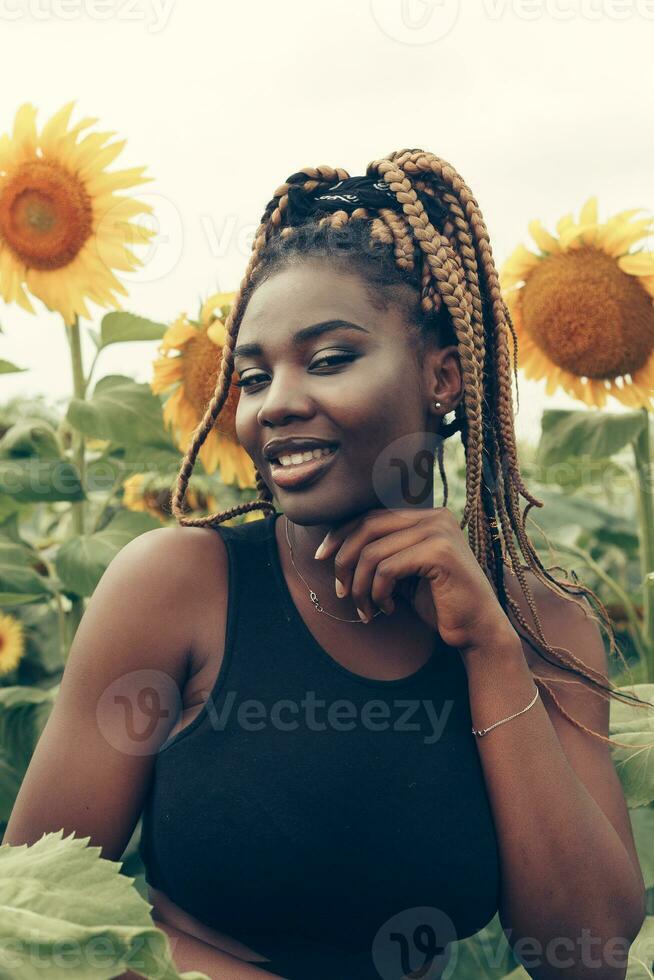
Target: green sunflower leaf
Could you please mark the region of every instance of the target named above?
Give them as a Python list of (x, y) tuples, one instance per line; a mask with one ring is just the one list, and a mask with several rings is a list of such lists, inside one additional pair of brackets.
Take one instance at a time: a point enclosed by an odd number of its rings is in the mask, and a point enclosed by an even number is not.
[(633, 684), (618, 689), (633, 694), (652, 705), (650, 709), (636, 705), (628, 705), (612, 698), (610, 708), (610, 736), (625, 744), (626, 747), (612, 745), (612, 755), (615, 767), (622, 784), (623, 791), (629, 807), (640, 807), (651, 803), (654, 799), (654, 684)]
[(168, 449), (172, 444), (170, 437), (164, 427), (161, 403), (147, 383), (139, 383), (128, 377), (120, 375), (108, 375), (97, 382), (91, 400), (71, 399), (66, 418), (72, 426), (92, 438), (108, 440), (120, 446), (160, 446)]
[(0, 458), (37, 456), (47, 459), (59, 459), (62, 455), (55, 428), (46, 420), (39, 418), (24, 418), (12, 425), (0, 440)]
[(45, 834), (32, 845), (0, 845), (0, 905), (3, 909), (0, 948), (0, 976), (21, 980), (41, 980), (45, 973), (50, 980), (102, 980), (116, 976), (129, 969), (159, 980), (208, 980), (205, 974), (195, 971), (179, 974), (174, 964), (167, 935), (155, 926), (151, 916), (152, 905), (143, 899), (134, 885), (134, 879), (120, 873), (120, 863), (101, 858), (101, 848), (89, 845), (90, 837), (63, 836), (62, 828), (56, 832)]
[(53, 588), (48, 578), (40, 574), (34, 567), (38, 562), (38, 556), (25, 545), (11, 541), (3, 535), (0, 539), (0, 589), (4, 594), (22, 596), (26, 595), (32, 596), (36, 599), (51, 593)]
[(110, 312), (103, 317), (101, 324), (101, 338), (100, 349), (115, 343), (134, 341), (148, 341), (161, 339), (167, 330), (167, 325), (159, 323), (131, 313), (122, 311), (118, 312)]
[(84, 493), (76, 467), (65, 459), (42, 459), (36, 456), (0, 459), (0, 492), (20, 502), (80, 501), (84, 499)]
[(77, 536), (65, 542), (60, 549), (55, 560), (56, 569), (64, 588), (79, 596), (88, 596), (92, 594), (110, 562), (129, 541), (148, 530), (161, 527), (160, 521), (145, 513), (126, 511), (119, 511), (103, 529), (94, 534)]
[(571, 410), (549, 409), (543, 412), (541, 423), (542, 432), (536, 455), (536, 461), (539, 465), (548, 466), (567, 462), (570, 458), (589, 457), (595, 459), (608, 459), (630, 443), (637, 437), (645, 423), (645, 412), (609, 413)]
[(13, 363), (3, 359), (0, 359), (0, 374), (11, 373), (18, 373), (26, 371), (28, 369), (19, 367), (14, 364)]

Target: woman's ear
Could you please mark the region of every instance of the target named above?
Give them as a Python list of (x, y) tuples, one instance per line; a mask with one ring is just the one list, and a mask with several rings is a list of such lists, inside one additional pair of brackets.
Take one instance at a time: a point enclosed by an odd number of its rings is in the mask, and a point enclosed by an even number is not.
[(425, 368), (428, 374), (426, 390), (429, 394), (432, 409), (436, 401), (441, 402), (441, 408), (437, 411), (440, 415), (454, 410), (463, 397), (463, 378), (459, 353), (457, 345), (450, 345), (432, 352), (426, 357)]

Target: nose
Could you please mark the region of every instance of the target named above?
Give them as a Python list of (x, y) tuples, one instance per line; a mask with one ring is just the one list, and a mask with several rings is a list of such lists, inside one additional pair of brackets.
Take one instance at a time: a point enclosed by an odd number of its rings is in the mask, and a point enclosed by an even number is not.
[(257, 415), (257, 421), (262, 427), (268, 425), (284, 425), (290, 418), (311, 418), (315, 413), (315, 408), (311, 399), (305, 389), (289, 376), (279, 372), (268, 386), (264, 394), (263, 401)]

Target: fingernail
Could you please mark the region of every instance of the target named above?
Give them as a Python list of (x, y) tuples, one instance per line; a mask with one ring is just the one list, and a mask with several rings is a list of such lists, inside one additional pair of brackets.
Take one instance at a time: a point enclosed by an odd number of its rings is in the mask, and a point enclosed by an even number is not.
[(314, 555), (314, 558), (319, 559), (324, 551), (325, 550), (325, 546), (324, 542), (322, 542), (317, 549)]
[(357, 607), (357, 612), (360, 618), (363, 622), (367, 622), (368, 621), (368, 617), (362, 610)]
[(345, 589), (342, 583), (336, 577), (335, 582), (335, 590), (338, 597), (342, 598), (345, 594)]
[(395, 606), (394, 601), (391, 599), (385, 601), (380, 607), (386, 615), (390, 615), (393, 613)]

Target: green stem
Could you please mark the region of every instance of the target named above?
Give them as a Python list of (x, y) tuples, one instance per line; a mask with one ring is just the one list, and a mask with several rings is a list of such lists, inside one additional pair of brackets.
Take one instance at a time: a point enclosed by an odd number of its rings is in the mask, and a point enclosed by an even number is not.
[[(79, 320), (76, 315), (74, 322), (71, 326), (65, 325), (70, 347), (74, 397), (78, 399), (85, 399), (86, 393), (86, 382), (84, 377)], [(81, 484), (85, 488), (86, 478), (85, 453), (85, 440), (82, 433), (75, 429), (73, 441), (73, 460), (78, 471)], [(72, 519), (73, 527), (75, 535), (84, 535), (86, 520), (86, 500), (72, 502)], [(84, 610), (84, 603), (82, 597), (75, 597), (72, 601), (72, 607), (70, 611), (71, 642)]]
[(99, 509), (96, 515), (91, 529), (91, 533), (95, 533), (99, 528), (100, 524), (114, 497), (118, 489), (122, 484), (125, 478), (123, 469), (121, 469), (118, 474), (110, 490)]
[[(59, 648), (64, 658), (69, 648), (68, 637), (68, 632), (66, 622), (66, 614), (63, 605), (61, 594), (55, 590), (53, 597), (56, 607), (58, 630)], [(43, 555), (40, 550), (39, 555), (40, 559), (48, 569), (48, 574), (53, 581), (56, 580), (56, 572), (53, 563)], [(48, 547), (50, 543), (46, 541), (42, 545), (42, 547)]]
[(95, 367), (102, 349), (97, 349), (95, 353), (87, 374), (86, 379), (86, 383), (87, 389), (95, 368)]
[(638, 506), (640, 522), (640, 554), (643, 585), (644, 638), (647, 649), (647, 674), (650, 682), (654, 681), (654, 508), (652, 496), (652, 467), (648, 409), (643, 408), (644, 424), (633, 444), (636, 469)]

